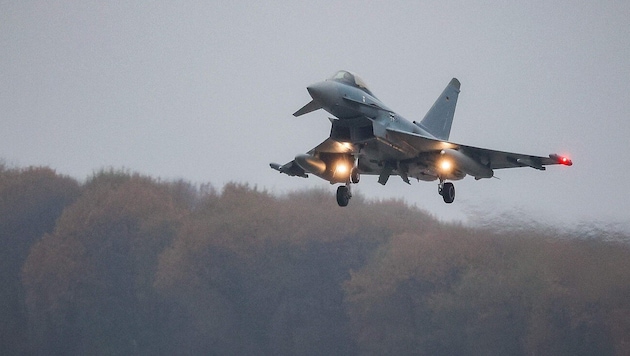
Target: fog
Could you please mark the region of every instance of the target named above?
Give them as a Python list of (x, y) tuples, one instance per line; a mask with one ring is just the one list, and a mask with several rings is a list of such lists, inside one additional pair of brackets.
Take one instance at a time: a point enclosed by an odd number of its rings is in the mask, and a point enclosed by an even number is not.
[(197, 183), (212, 182), (219, 187), (234, 180), (279, 194), (316, 186), (329, 190), (333, 200), (334, 187), (316, 178), (303, 179), (280, 176), (268, 167), (269, 162), (284, 163), (324, 141), (330, 129), (326, 113), (320, 111), (296, 119), (290, 115), (310, 99), (305, 87), (343, 68), (359, 73), (383, 102), (410, 120), (420, 119), (453, 76), (463, 83), (451, 135), (453, 141), (476, 146), (545, 156), (553, 151), (573, 158), (574, 167), (553, 167), (542, 173), (528, 168), (495, 172), (499, 179), (457, 181), (457, 201), (448, 207), (440, 201), (435, 183), (413, 182), (412, 187), (393, 177), (385, 188), (366, 176), (357, 189), (367, 197), (404, 200), (427, 210), (443, 221), (474, 222), (474, 215), (492, 216), (506, 212), (574, 227), (585, 221), (606, 225), (627, 223), (630, 194), (622, 185), (627, 175), (630, 104), (627, 99), (630, 51), (630, 5), (624, 2), (575, 3), (571, 1), (498, 4), (467, 2), (421, 2), (395, 1), (382, 4), (361, 1), (305, 3), (268, 2), (255, 5), (247, 1), (174, 4), (161, 1), (121, 3), (27, 1), (0, 3), (0, 158), (10, 166), (48, 166), (81, 181), (102, 168), (126, 168), (164, 179), (183, 179)]
[(197, 186), (184, 181), (163, 181), (131, 172), (109, 170), (98, 172), (82, 183), (46, 168), (10, 169), (0, 166), (0, 281), (0, 354), (124, 354), (149, 355), (248, 354), (271, 355), (319, 354), (355, 355), (376, 354), (506, 354), (601, 355), (629, 353), (630, 235), (596, 228), (584, 233), (503, 216), (476, 227), (440, 222), (426, 212), (395, 200), (373, 201), (358, 195), (347, 208), (339, 208), (324, 189), (300, 191), (281, 197), (245, 185), (230, 183), (218, 190), (211, 185)]

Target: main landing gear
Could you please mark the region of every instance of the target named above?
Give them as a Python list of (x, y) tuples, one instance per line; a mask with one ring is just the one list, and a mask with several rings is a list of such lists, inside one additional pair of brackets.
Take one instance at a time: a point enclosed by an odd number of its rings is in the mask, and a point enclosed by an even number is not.
[(346, 185), (339, 186), (337, 190), (336, 196), (337, 202), (340, 207), (344, 207), (347, 206), (352, 196), (350, 187), (350, 183), (355, 184), (359, 183), (360, 179), (360, 174), (358, 169), (355, 165), (352, 169), (348, 178)]
[[(350, 185), (352, 183), (357, 184), (360, 178), (358, 170), (354, 167), (351, 173), (346, 184), (338, 187), (336, 197), (337, 202), (340, 207), (344, 207), (348, 205), (350, 200), (352, 196)], [(453, 183), (440, 180), (438, 187), (438, 193), (442, 196), (445, 203), (450, 204), (454, 202), (455, 196), (455, 188)]]
[(441, 179), (440, 182), (438, 186), (438, 193), (442, 196), (445, 203), (449, 204), (453, 202), (455, 198), (455, 189), (453, 183), (449, 182), (445, 182)]

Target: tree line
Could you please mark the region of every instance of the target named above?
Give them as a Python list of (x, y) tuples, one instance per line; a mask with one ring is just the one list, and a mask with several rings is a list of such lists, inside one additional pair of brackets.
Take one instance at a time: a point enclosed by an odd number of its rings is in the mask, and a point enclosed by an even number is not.
[(47, 355), (53, 354), (138, 355), (256, 354), (261, 355), (329, 354), (350, 355), (415, 354), (440, 355), (468, 354), (609, 355), (630, 353), (630, 248), (626, 243), (579, 237), (576, 233), (538, 227), (508, 230), (440, 222), (425, 211), (396, 200), (370, 201), (357, 197), (348, 208), (338, 208), (328, 191), (310, 190), (277, 196), (243, 184), (228, 184), (219, 191), (208, 185), (197, 186), (184, 181), (165, 182), (125, 171), (104, 170), (80, 183), (49, 168), (9, 168), (0, 165), (0, 280), (0, 354)]

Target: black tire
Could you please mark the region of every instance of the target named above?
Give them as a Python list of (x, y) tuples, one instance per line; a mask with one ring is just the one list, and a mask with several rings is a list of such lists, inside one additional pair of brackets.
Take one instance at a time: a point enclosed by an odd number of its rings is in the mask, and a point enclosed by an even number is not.
[(442, 196), (445, 203), (449, 204), (453, 202), (455, 198), (455, 189), (453, 183), (447, 182), (443, 184), (443, 187), (441, 193)]
[(350, 177), (350, 181), (354, 184), (355, 184), (359, 183), (360, 179), (360, 173), (357, 167), (353, 167), (351, 171)]
[(338, 187), (336, 196), (337, 202), (340, 207), (344, 207), (347, 206), (351, 197), (348, 187), (343, 185)]

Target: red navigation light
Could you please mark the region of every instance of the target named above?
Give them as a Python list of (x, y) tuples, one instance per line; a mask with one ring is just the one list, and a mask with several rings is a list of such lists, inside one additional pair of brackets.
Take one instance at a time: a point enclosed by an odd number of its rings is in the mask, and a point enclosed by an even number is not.
[(572, 166), (572, 160), (565, 156), (560, 156), (556, 154), (551, 154), (549, 157), (552, 159), (556, 160), (558, 164), (560, 164), (568, 166)]

